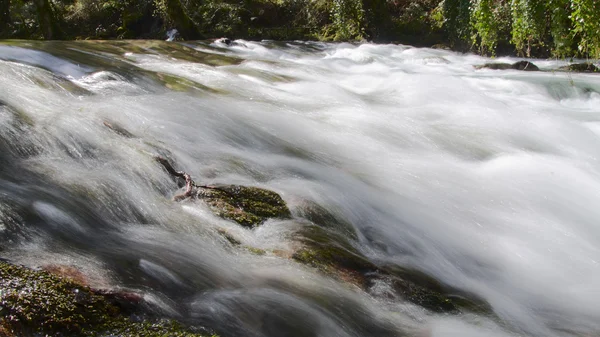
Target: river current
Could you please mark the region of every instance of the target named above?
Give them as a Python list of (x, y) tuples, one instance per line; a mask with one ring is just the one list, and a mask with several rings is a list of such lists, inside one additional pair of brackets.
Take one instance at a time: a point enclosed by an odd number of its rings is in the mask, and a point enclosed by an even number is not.
[[(493, 60), (473, 55), (399, 45), (253, 42), (237, 41), (230, 46), (217, 42), (165, 42), (161, 41), (63, 42), (0, 41), (0, 257), (34, 267), (50, 264), (74, 266), (90, 277), (92, 284), (136, 290), (166, 316), (201, 325), (223, 336), (362, 336), (598, 336), (600, 328), (600, 76), (552, 71), (565, 63), (559, 60), (533, 60), (543, 72), (478, 70), (473, 67)], [(291, 238), (307, 205), (319, 205), (356, 231), (355, 246), (372, 261), (417, 269), (452, 287), (475, 294), (490, 304), (494, 315), (436, 313), (386, 294), (386, 283), (364, 291), (332, 279), (289, 258), (297, 243)], [(270, 220), (252, 231), (215, 216), (200, 202), (171, 200), (179, 187), (152, 158), (156, 154), (167, 156), (199, 182), (241, 184), (267, 188), (280, 193), (295, 215), (292, 220)], [(263, 256), (229, 244), (220, 233), (225, 229), (245, 246), (266, 250)], [(115, 134), (104, 122), (127, 129), (134, 137)], [(492, 61), (515, 62), (511, 57)]]

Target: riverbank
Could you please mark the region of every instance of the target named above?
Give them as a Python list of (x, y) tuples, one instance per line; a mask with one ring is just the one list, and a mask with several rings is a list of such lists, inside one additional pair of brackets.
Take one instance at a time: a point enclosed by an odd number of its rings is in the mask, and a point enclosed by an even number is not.
[(3, 6), (11, 5), (0, 12), (4, 13), (4, 21), (0, 29), (0, 38), (34, 39), (165, 39), (172, 29), (177, 29), (180, 37), (187, 40), (226, 37), (246, 39), (346, 41), (369, 40), (377, 42), (387, 42), (396, 41), (411, 44), (425, 40), (432, 44), (444, 41), (441, 26), (436, 28), (432, 21), (441, 19), (430, 17), (437, 5), (435, 0), (424, 0), (413, 2), (341, 1), (319, 0), (280, 1), (260, 0), (248, 0), (241, 2), (213, 1), (197, 2), (164, 1), (126, 1), (43, 1), (47, 6), (5, 1)]
[(33, 2), (2, 0), (0, 4), (0, 38), (62, 40), (105, 39), (169, 39), (197, 40), (226, 37), (233, 39), (291, 41), (289, 40), (392, 43), (399, 43), (422, 47), (442, 44), (456, 51), (469, 51), (488, 56), (516, 56), (540, 58), (600, 58), (600, 39), (597, 32), (600, 28), (600, 9), (596, 4), (579, 0), (568, 0), (545, 3), (536, 1), (479, 0), (473, 3), (468, 0), (392, 0), (245, 0), (241, 1), (209, 0), (121, 0), (90, 1), (86, 0), (40, 0)]

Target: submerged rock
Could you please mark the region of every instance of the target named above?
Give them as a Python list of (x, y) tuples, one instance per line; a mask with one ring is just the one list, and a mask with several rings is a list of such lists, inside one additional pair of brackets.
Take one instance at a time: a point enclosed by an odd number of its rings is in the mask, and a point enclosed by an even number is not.
[(302, 228), (297, 234), (297, 238), (304, 246), (294, 253), (292, 258), (301, 263), (313, 267), (326, 274), (355, 285), (368, 292), (377, 282), (385, 282), (391, 289), (391, 297), (411, 302), (434, 312), (458, 313), (463, 310), (487, 314), (492, 313), (491, 309), (487, 303), (473, 294), (466, 294), (450, 287), (445, 286), (434, 278), (420, 271), (387, 265), (378, 265), (372, 262), (350, 243), (351, 241), (339, 233), (313, 225)]
[(565, 66), (560, 67), (559, 70), (564, 71), (578, 72), (591, 73), (600, 73), (600, 68), (599, 68), (595, 65), (592, 63), (574, 63), (576, 64), (572, 64)]
[(31, 336), (35, 335), (56, 336), (106, 336), (110, 335), (127, 336), (173, 336), (188, 337), (205, 335), (190, 332), (178, 323), (170, 320), (154, 321), (131, 321), (120, 305), (115, 305), (113, 292), (102, 293), (70, 280), (56, 276), (46, 271), (39, 271), (11, 264), (5, 261), (0, 261), (0, 336)]
[(475, 66), (476, 69), (482, 69), (503, 70), (510, 70), (535, 71), (541, 70), (534, 64), (528, 61), (519, 61), (512, 64), (506, 63), (488, 63), (481, 65)]

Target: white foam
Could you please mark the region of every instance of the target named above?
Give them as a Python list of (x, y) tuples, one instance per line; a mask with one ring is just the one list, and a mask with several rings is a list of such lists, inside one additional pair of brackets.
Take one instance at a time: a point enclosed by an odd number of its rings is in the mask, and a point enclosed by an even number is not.
[[(9, 49), (11, 58), (82, 78), (80, 82), (107, 94), (103, 97), (66, 98), (33, 85), (8, 63), (1, 66), (14, 72), (0, 79), (0, 99), (21, 108), (31, 116), (49, 151), (35, 160), (34, 170), (60, 182), (81, 181), (90, 190), (119, 192), (153, 218), (160, 220), (160, 229), (138, 238), (132, 234), (133, 241), (155, 246), (189, 262), (208, 267), (206, 273), (226, 284), (262, 283), (259, 272), (275, 273), (284, 264), (289, 270), (271, 278), (286, 281), (289, 275), (308, 275), (302, 267), (272, 258), (235, 253), (220, 247), (212, 230), (225, 226), (205, 208), (187, 204), (173, 206), (155, 187), (167, 190), (175, 185), (146, 154), (165, 148), (197, 181), (239, 183), (276, 189), (288, 200), (307, 198), (330, 205), (356, 228), (364, 251), (381, 260), (422, 269), (451, 286), (474, 293), (489, 301), (505, 326), (480, 317), (476, 320), (415, 314), (427, 323), (423, 333), (433, 336), (505, 336), (512, 333), (540, 336), (561, 336), (564, 330), (593, 334), (600, 331), (600, 225), (600, 97), (598, 76), (475, 70), (474, 65), (492, 61), (482, 57), (437, 50), (390, 45), (314, 44), (312, 52), (297, 44), (285, 50), (265, 43), (239, 41), (225, 51), (247, 60), (238, 65), (219, 67), (170, 59), (167, 55), (127, 54), (128, 61), (144, 70), (175, 74), (225, 93), (199, 96), (168, 92), (159, 95), (122, 89), (102, 91), (111, 81), (109, 70), (86, 77), (71, 64), (28, 51)], [(232, 231), (244, 244), (265, 249), (289, 249), (290, 223), (271, 222), (251, 233)], [(35, 211), (52, 223), (81, 230), (63, 211), (44, 204), (36, 204)], [(123, 139), (100, 125), (104, 117), (117, 121), (140, 139)], [(178, 283), (161, 263), (139, 265), (154, 277)], [(547, 69), (561, 65), (561, 61), (534, 61)], [(190, 233), (189, 243), (163, 231)], [(120, 211), (107, 196), (99, 200)], [(406, 323), (387, 311), (390, 321)], [(111, 82), (128, 85), (126, 77)], [(58, 143), (73, 150), (70, 157)], [(93, 156), (83, 150), (94, 148)]]

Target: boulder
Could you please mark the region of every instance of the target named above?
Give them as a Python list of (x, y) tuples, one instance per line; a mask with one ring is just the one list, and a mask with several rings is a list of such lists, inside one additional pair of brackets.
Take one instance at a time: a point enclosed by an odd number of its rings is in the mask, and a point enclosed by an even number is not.
[(595, 65), (592, 63), (575, 63), (569, 65), (560, 67), (559, 70), (564, 71), (576, 72), (591, 73), (600, 73), (600, 68), (599, 68)]
[(503, 70), (509, 70), (534, 71), (539, 71), (539, 68), (534, 64), (528, 61), (519, 61), (512, 64), (506, 63), (488, 63), (481, 65), (475, 66), (476, 69), (482, 69)]
[(291, 214), (285, 202), (279, 194), (269, 190), (256, 187), (252, 187), (239, 185), (214, 185), (209, 187), (198, 187), (196, 193), (194, 194), (196, 198), (205, 202), (215, 214), (226, 219), (232, 220), (245, 227), (252, 227), (260, 225), (269, 218), (290, 218)]
[(119, 304), (131, 298), (131, 306), (142, 299), (138, 296), (121, 295), (112, 291), (104, 292), (94, 290), (71, 279), (62, 278), (44, 270), (34, 270), (4, 261), (0, 261), (0, 329), (0, 336), (105, 336), (114, 335), (130, 337), (139, 336), (155, 336), (200, 337), (205, 335), (191, 332), (175, 321), (169, 320), (130, 320), (128, 313), (131, 308), (123, 308)]
[(540, 69), (534, 64), (528, 61), (519, 61), (517, 62), (516, 62), (511, 65), (512, 69), (526, 71), (539, 71)]

